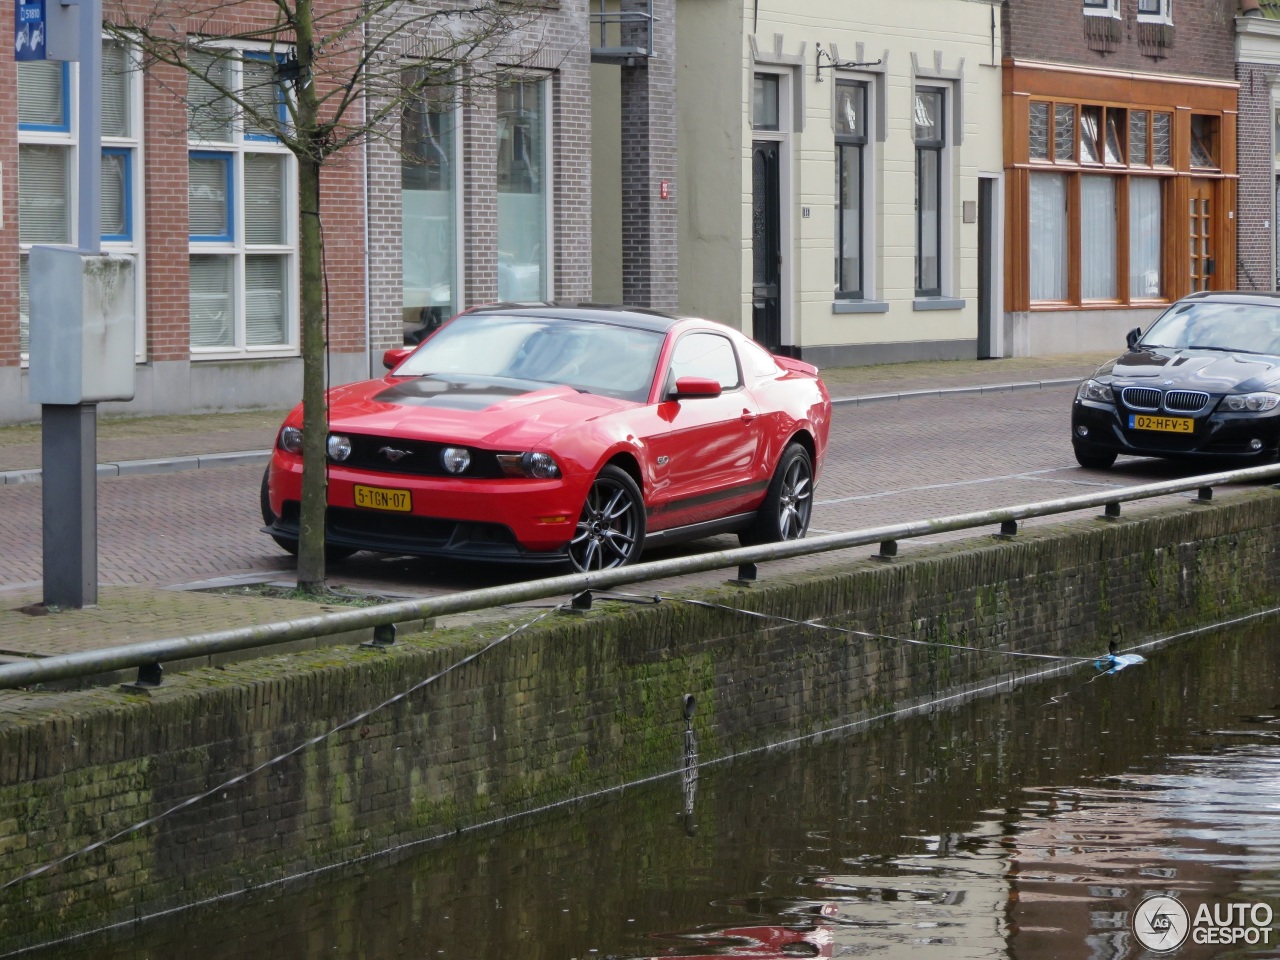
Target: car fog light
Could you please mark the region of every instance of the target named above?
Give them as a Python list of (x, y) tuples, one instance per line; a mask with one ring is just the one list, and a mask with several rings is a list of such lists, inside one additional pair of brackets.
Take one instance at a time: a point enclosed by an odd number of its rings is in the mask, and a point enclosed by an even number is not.
[(302, 430), (296, 427), (288, 426), (281, 430), (278, 443), (281, 449), (291, 453), (301, 453), (302, 449)]
[(441, 451), (441, 461), (446, 471), (452, 474), (461, 474), (467, 469), (471, 461), (470, 452), (465, 448), (447, 447)]
[(1251, 450), (1262, 450), (1263, 444), (1261, 440), (1255, 438), (1250, 440), (1249, 445)]
[(1084, 437), (1088, 436), (1089, 432), (1089, 428), (1084, 425), (1078, 425), (1075, 429), (1076, 434), (1080, 437)]
[(328, 455), (332, 460), (341, 462), (347, 460), (351, 454), (352, 450), (352, 444), (348, 437), (340, 435), (331, 435), (328, 439), (327, 446)]

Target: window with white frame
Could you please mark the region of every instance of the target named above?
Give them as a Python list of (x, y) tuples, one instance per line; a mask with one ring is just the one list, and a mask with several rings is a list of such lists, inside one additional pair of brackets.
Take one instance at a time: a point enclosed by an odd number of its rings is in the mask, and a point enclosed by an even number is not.
[(1139, 22), (1172, 24), (1172, 0), (1138, 0), (1137, 18)]
[(521, 77), (497, 87), (497, 195), (498, 299), (506, 301), (540, 301), (550, 299), (554, 285), (551, 275), (551, 158), (549, 78)]
[[(438, 325), (461, 309), (461, 292), (458, 280), (461, 167), (461, 107), (456, 101), (456, 91), (446, 88), (430, 88), (404, 106), (401, 116), (401, 175), (403, 318), (405, 337), (419, 336), (421, 328)], [(421, 82), (421, 73), (409, 70), (405, 86)]]
[[(19, 160), (18, 164), (20, 319), (20, 351), (26, 354), (29, 342), (29, 251), (33, 244), (73, 244), (77, 239), (77, 168), (76, 113), (77, 75), (75, 65), (56, 61), (26, 61), (18, 63)], [(114, 40), (102, 41), (101, 125), (102, 143), (100, 226), (103, 251), (131, 255), (141, 270), (141, 169), (140, 74), (128, 48)], [(135, 307), (141, 344), (143, 284), (138, 276), (139, 300)]]
[(835, 107), (833, 119), (835, 133), (836, 173), (835, 187), (836, 207), (835, 295), (837, 299), (863, 299), (866, 295), (866, 267), (864, 251), (868, 146), (867, 126), (868, 85), (862, 82), (838, 79), (835, 86)]
[[(187, 92), (189, 152), (189, 296), (191, 353), (196, 358), (296, 352), (296, 247), (295, 160), (275, 135), (287, 118), (283, 87), (276, 74), (280, 55), (264, 51), (204, 47), (190, 55), (196, 72), (189, 74)], [(229, 92), (254, 109), (239, 109)]]
[(1083, 0), (1083, 12), (1087, 15), (1120, 18), (1119, 0)]
[(947, 91), (944, 87), (916, 86), (914, 96), (913, 122), (916, 162), (916, 296), (941, 296), (943, 284), (944, 229), (944, 171), (946, 164), (946, 127)]

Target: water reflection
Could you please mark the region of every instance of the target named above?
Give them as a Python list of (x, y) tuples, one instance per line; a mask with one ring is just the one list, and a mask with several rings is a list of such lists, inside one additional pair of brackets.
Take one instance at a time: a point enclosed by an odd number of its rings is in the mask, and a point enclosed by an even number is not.
[[(1129, 915), (1146, 894), (1170, 891), (1192, 904), (1267, 901), (1280, 912), (1280, 742), (1276, 651), (1265, 626), (1251, 632), (1200, 638), (1152, 654), (1146, 663), (1090, 683), (1086, 673), (844, 738), (709, 767), (584, 807), (526, 821), (287, 889), (274, 890), (42, 954), (74, 958), (196, 957), (259, 960), (299, 957), (372, 958), (571, 958), (869, 956), (892, 958), (1114, 958), (1141, 955), (1129, 932)], [(1179, 957), (1221, 956), (1226, 948), (1187, 943)]]

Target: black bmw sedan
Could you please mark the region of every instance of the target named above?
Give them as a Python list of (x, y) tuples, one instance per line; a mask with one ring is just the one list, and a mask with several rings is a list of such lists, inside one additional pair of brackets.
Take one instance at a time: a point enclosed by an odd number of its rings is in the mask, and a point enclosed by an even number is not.
[(1110, 468), (1118, 454), (1173, 458), (1232, 458), (1254, 463), (1270, 462), (1280, 457), (1280, 295), (1201, 291), (1172, 304), (1144, 333), (1139, 328), (1128, 333), (1129, 351), (1104, 365), (1079, 386), (1072, 411), (1072, 441), (1078, 463), (1090, 469)]

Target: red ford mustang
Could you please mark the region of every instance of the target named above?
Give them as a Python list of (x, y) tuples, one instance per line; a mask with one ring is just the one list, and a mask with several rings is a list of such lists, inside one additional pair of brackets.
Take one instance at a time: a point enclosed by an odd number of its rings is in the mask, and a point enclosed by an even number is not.
[[(635, 562), (645, 546), (734, 531), (745, 544), (797, 539), (806, 533), (829, 432), (831, 401), (815, 367), (797, 360), (775, 357), (741, 334), (713, 321), (675, 318), (646, 310), (595, 307), (498, 306), (461, 313), (413, 351), (388, 351), (388, 376), (331, 389), (327, 545), (331, 557), (362, 549), (401, 554), (475, 559), (567, 562), (584, 571)], [(296, 552), (299, 526), (302, 406), (283, 423), (264, 483), (262, 508), (271, 536), (286, 549)]]

